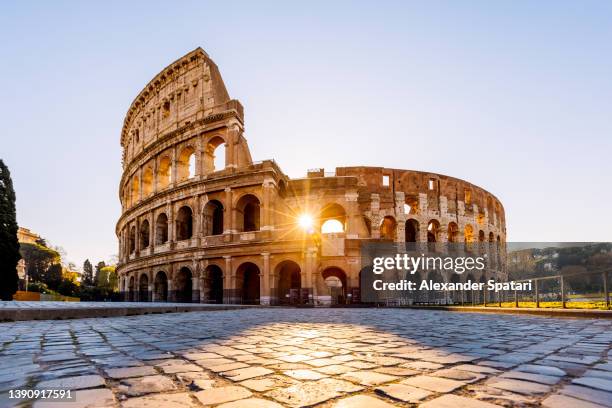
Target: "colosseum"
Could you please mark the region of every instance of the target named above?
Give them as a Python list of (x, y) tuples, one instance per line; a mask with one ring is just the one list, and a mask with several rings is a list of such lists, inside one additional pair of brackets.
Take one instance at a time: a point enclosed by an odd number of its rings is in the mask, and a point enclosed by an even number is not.
[[(168, 66), (149, 82), (131, 104), (122, 127), (123, 171), (119, 189), (122, 212), (115, 229), (119, 242), (118, 270), (122, 295), (126, 301), (320, 305), (361, 303), (362, 244), (367, 242), (422, 243), (435, 246), (455, 242), (473, 248), (472, 243), (504, 244), (506, 235), (504, 210), (500, 201), (483, 189), (460, 179), (428, 172), (361, 166), (336, 168), (332, 174), (320, 169), (308, 170), (305, 178), (290, 179), (273, 160), (253, 161), (244, 132), (243, 105), (229, 96), (218, 68), (204, 50), (197, 48)], [(487, 270), (475, 275), (442, 274), (437, 279), (482, 281), (490, 278), (507, 279), (503, 262), (490, 262)]]

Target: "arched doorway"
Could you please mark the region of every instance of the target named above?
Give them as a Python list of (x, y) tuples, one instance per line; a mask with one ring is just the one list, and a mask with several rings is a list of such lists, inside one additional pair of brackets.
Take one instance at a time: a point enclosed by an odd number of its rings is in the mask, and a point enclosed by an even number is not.
[(243, 304), (260, 304), (260, 271), (256, 264), (250, 262), (246, 262), (239, 266), (236, 272), (236, 290), (239, 295), (239, 302)]
[(168, 241), (168, 216), (164, 213), (162, 213), (157, 216), (155, 231), (155, 245), (162, 245)]
[(223, 303), (223, 273), (220, 267), (216, 265), (210, 265), (206, 268), (205, 275), (205, 286), (206, 294), (205, 298), (207, 303), (212, 303), (219, 304)]
[(287, 260), (280, 263), (276, 268), (276, 275), (278, 280), (277, 285), (278, 304), (297, 304), (308, 300), (306, 299), (300, 299), (301, 279), (301, 270), (299, 265), (295, 261)]
[(128, 289), (128, 301), (130, 302), (134, 302), (135, 292), (135, 279), (132, 275), (129, 280)]
[(417, 249), (416, 242), (418, 241), (419, 229), (419, 224), (417, 220), (413, 219), (410, 219), (405, 222), (405, 235), (406, 249), (409, 251), (416, 251)]
[(219, 235), (223, 234), (223, 216), (224, 212), (223, 205), (218, 200), (212, 200), (207, 202), (204, 208), (203, 217), (203, 230), (205, 236)]
[(149, 296), (149, 291), (148, 286), (149, 280), (147, 275), (143, 273), (140, 277), (139, 282), (139, 288), (138, 301), (142, 302), (146, 302), (150, 301)]
[(380, 228), (380, 235), (381, 239), (391, 240), (395, 240), (396, 236), (397, 223), (394, 217), (390, 216), (385, 216), (382, 221)]
[(187, 206), (182, 206), (179, 210), (177, 214), (176, 221), (176, 237), (177, 241), (189, 239), (192, 237), (193, 231), (193, 221), (192, 212), (191, 208)]
[(160, 271), (155, 275), (154, 286), (154, 292), (155, 290), (154, 300), (157, 302), (166, 302), (168, 297), (168, 281), (165, 272)]
[(324, 270), (322, 274), (323, 279), (331, 297), (331, 304), (333, 305), (346, 304), (346, 295), (347, 281), (345, 272), (341, 269), (337, 267), (331, 267)]
[(258, 231), (260, 228), (260, 203), (258, 198), (252, 194), (248, 194), (242, 197), (241, 197), (236, 206), (236, 210), (238, 213), (238, 226), (242, 232)]
[(175, 296), (176, 302), (183, 303), (192, 303), (192, 274), (189, 268), (183, 266), (179, 271), (176, 278), (176, 285)]

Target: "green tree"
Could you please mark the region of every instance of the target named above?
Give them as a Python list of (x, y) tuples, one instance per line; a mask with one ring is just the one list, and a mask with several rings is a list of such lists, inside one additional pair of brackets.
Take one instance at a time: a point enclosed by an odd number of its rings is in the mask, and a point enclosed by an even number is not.
[(53, 290), (58, 290), (59, 287), (63, 280), (62, 272), (62, 268), (61, 264), (56, 264), (51, 265), (46, 272), (45, 281), (49, 288)]
[(18, 227), (16, 219), (16, 208), (15, 204), (16, 198), (10, 173), (8, 168), (0, 158), (0, 299), (5, 300), (12, 300), (12, 296), (17, 290), (18, 284), (17, 263), (21, 257), (19, 251), (19, 243), (17, 237), (17, 233)]
[(93, 267), (89, 259), (86, 259), (83, 266), (82, 285), (90, 286), (93, 285), (94, 281), (93, 274)]
[(36, 244), (26, 243), (22, 243), (20, 246), (20, 251), (21, 255), (25, 261), (29, 279), (34, 282), (47, 282), (47, 273), (51, 265), (60, 263), (62, 261), (58, 252), (43, 245), (44, 240), (39, 240)]
[(105, 267), (106, 265), (104, 261), (99, 261), (95, 268), (94, 286), (98, 286), (99, 277), (101, 269)]

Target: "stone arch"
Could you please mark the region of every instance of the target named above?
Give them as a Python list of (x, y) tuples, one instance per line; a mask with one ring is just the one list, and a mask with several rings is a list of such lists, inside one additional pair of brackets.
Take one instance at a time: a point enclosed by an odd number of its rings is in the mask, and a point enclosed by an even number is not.
[(142, 194), (145, 198), (150, 196), (153, 192), (153, 171), (150, 167), (146, 167), (144, 171), (143, 170), (142, 183), (143, 189)]
[(244, 262), (236, 269), (236, 290), (238, 294), (240, 303), (245, 304), (260, 304), (260, 269), (255, 263), (249, 262)]
[(381, 223), (380, 228), (380, 239), (395, 240), (396, 236), (397, 227), (397, 223), (394, 217), (389, 215), (384, 217)]
[(158, 302), (166, 302), (168, 299), (168, 279), (166, 273), (163, 271), (158, 271), (155, 276), (154, 283), (154, 300)]
[(475, 241), (474, 229), (471, 224), (467, 224), (464, 228), (464, 238), (465, 250), (470, 252), (473, 248), (473, 244)]
[(183, 147), (180, 153), (177, 160), (177, 177), (179, 182), (184, 181), (190, 179), (194, 177), (196, 173), (195, 164), (195, 149), (190, 145)]
[(332, 203), (323, 207), (319, 213), (320, 233), (342, 233), (346, 231), (347, 218), (346, 211), (342, 205), (336, 203)]
[(327, 268), (321, 273), (325, 286), (329, 291), (332, 304), (346, 304), (347, 279), (347, 275), (342, 268), (332, 266)]
[(224, 213), (224, 209), (223, 205), (220, 201), (216, 200), (211, 200), (206, 203), (203, 212), (203, 231), (205, 236), (218, 235), (223, 234), (224, 230), (223, 223)]
[(204, 299), (205, 297), (207, 303), (212, 303), (219, 304), (223, 303), (223, 270), (218, 265), (212, 264), (206, 267), (204, 275), (204, 279), (205, 281), (204, 286), (205, 294)]
[(486, 238), (485, 239), (485, 234), (483, 230), (479, 230), (478, 236), (478, 240), (480, 243), (485, 242)]
[(134, 276), (130, 276), (128, 283), (128, 301), (130, 302), (134, 302), (135, 300), (135, 280)]
[(226, 168), (228, 163), (226, 161), (226, 141), (222, 137), (217, 135), (211, 138), (206, 144), (204, 151), (204, 166), (206, 173), (210, 173), (222, 170)]
[(439, 242), (440, 226), (440, 225), (439, 221), (435, 219), (431, 219), (428, 223), (427, 230), (427, 241), (428, 243), (432, 243)]
[(147, 274), (146, 273), (142, 273), (139, 278), (139, 283), (138, 300), (142, 302), (145, 302), (150, 301), (149, 296), (149, 289), (148, 287), (149, 283), (149, 279)]
[(136, 248), (136, 230), (135, 226), (131, 226), (129, 230), (129, 253), (131, 254), (135, 252)]
[(448, 232), (447, 230), (448, 236), (448, 242), (451, 243), (457, 243), (459, 239), (459, 228), (456, 222), (450, 222), (448, 225)]
[(144, 249), (150, 246), (150, 228), (149, 221), (146, 219), (140, 223), (140, 249)]
[(412, 219), (408, 219), (405, 223), (405, 242), (410, 243), (414, 243), (418, 242), (419, 234), (419, 224), (417, 220), (410, 218)]
[(236, 204), (237, 220), (239, 231), (245, 232), (254, 231), (258, 231), (260, 228), (260, 201), (254, 194), (245, 194), (238, 200)]
[(170, 184), (171, 178), (171, 159), (167, 156), (163, 156), (159, 161), (158, 169), (157, 174), (157, 183), (159, 189), (163, 189), (167, 188)]
[(132, 185), (131, 190), (132, 188), (131, 195), (132, 198), (131, 203), (133, 204), (139, 201), (140, 185), (140, 181), (138, 175), (134, 175), (132, 179)]
[(164, 213), (160, 213), (157, 217), (155, 227), (155, 245), (162, 245), (168, 241), (168, 216)]
[(192, 238), (193, 234), (193, 214), (191, 208), (188, 206), (182, 206), (177, 213), (176, 220), (176, 240), (179, 241), (188, 239)]
[(189, 267), (183, 267), (179, 269), (179, 270), (175, 278), (175, 296), (176, 302), (181, 303), (192, 303), (192, 273)]
[(277, 265), (275, 269), (278, 304), (296, 304), (300, 302), (301, 276), (301, 269), (298, 263), (292, 260), (284, 260)]

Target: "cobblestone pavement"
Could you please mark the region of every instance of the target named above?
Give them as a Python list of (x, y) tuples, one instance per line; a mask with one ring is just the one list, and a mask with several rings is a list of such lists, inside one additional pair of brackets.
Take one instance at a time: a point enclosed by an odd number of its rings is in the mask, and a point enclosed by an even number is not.
[(8, 389), (59, 388), (76, 390), (76, 402), (70, 404), (38, 401), (20, 402), (24, 406), (60, 408), (65, 406), (118, 407), (282, 407), (312, 406), (352, 408), (378, 408), (419, 404), (423, 407), (476, 408), (504, 406), (587, 407), (612, 406), (612, 320), (569, 319), (398, 309), (270, 309), (188, 313), (61, 321), (32, 321), (0, 324), (0, 407), (21, 404), (8, 398)]

